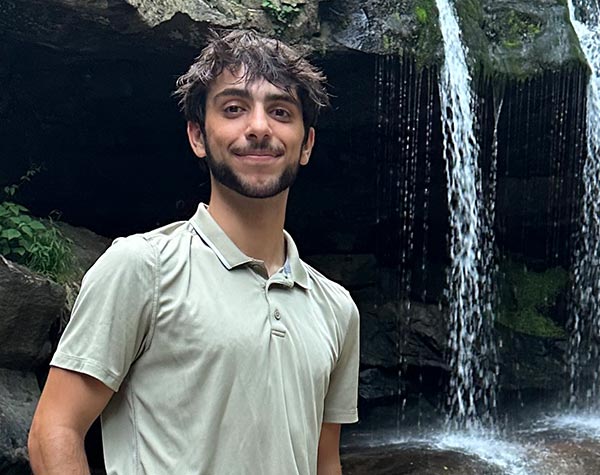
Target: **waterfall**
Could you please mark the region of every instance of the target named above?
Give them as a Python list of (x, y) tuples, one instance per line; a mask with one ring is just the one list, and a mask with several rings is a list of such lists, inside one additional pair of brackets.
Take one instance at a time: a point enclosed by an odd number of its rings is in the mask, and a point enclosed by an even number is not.
[(570, 19), (579, 39), (581, 47), (587, 59), (591, 72), (587, 90), (587, 157), (584, 164), (582, 180), (583, 184), (582, 210), (579, 234), (577, 238), (574, 263), (574, 280), (572, 310), (572, 327), (569, 343), (569, 365), (571, 380), (570, 392), (572, 405), (582, 405), (588, 408), (599, 405), (600, 389), (599, 373), (600, 359), (600, 7), (597, 0), (568, 0)]
[(450, 251), (451, 263), (448, 275), (448, 299), (450, 318), (450, 335), (449, 339), (451, 375), (448, 402), (450, 407), (449, 422), (456, 427), (470, 429), (479, 428), (483, 423), (492, 422), (492, 413), (496, 403), (495, 343), (492, 336), (493, 326), (493, 315), (490, 296), (485, 293), (490, 288), (491, 270), (486, 264), (490, 262), (490, 256), (485, 256), (484, 252), (492, 252), (493, 247), (483, 241), (491, 236), (491, 229), (486, 229), (486, 212), (482, 193), (481, 174), (478, 163), (479, 149), (474, 133), (475, 117), (475, 98), (471, 88), (471, 79), (466, 60), (466, 48), (462, 45), (460, 30), (454, 9), (448, 0), (436, 0), (444, 44), (445, 61), (440, 75), (440, 95), (448, 193), (448, 202), (450, 209)]

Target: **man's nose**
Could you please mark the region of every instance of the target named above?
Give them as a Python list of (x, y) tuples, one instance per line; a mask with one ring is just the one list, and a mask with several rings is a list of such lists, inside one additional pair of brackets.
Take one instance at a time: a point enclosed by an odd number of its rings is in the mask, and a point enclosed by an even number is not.
[(246, 132), (247, 139), (259, 141), (260, 142), (271, 136), (272, 132), (269, 120), (268, 112), (263, 107), (255, 107), (249, 116), (249, 120)]

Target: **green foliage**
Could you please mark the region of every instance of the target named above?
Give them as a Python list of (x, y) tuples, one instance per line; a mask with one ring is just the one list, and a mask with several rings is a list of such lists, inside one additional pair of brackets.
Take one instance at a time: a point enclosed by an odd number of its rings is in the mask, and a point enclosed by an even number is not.
[(41, 167), (38, 165), (33, 165), (24, 175), (19, 178), (19, 180), (16, 184), (12, 184), (4, 187), (3, 190), (5, 196), (11, 198), (15, 196), (23, 184), (31, 181), (31, 178), (41, 171)]
[(514, 10), (510, 10), (502, 14), (496, 21), (485, 24), (484, 27), (486, 35), (491, 42), (499, 44), (506, 48), (513, 49), (522, 48), (525, 43), (529, 42), (542, 32), (542, 24), (540, 19), (526, 13)]
[(427, 11), (424, 7), (420, 6), (416, 6), (415, 9), (415, 14), (417, 19), (419, 23), (423, 25), (427, 23), (428, 19), (428, 15)]
[(518, 332), (536, 336), (560, 338), (565, 337), (565, 330), (556, 324), (550, 317), (551, 310), (561, 292), (565, 291), (568, 280), (568, 275), (566, 271), (559, 267), (548, 269), (543, 272), (536, 272), (528, 271), (524, 266), (509, 262), (502, 266), (504, 278), (501, 284), (502, 304), (499, 309), (498, 322)]
[(301, 10), (296, 1), (276, 0), (263, 0), (262, 7), (272, 20), (278, 24), (275, 27), (276, 31), (281, 32), (285, 26), (289, 28)]
[[(73, 266), (72, 242), (63, 236), (50, 218), (48, 225), (36, 218), (31, 216), (27, 208), (12, 201), (5, 200), (0, 203), (0, 254), (13, 261), (24, 265), (35, 271), (51, 278), (58, 282), (63, 283), (70, 277)], [(29, 182), (34, 175), (39, 171), (39, 167), (33, 167), (15, 184), (4, 187), (3, 191), (6, 197), (13, 197), (24, 183)]]
[(502, 33), (503, 38), (502, 43), (504, 47), (511, 48), (520, 48), (524, 42), (532, 38), (541, 32), (541, 24), (534, 19), (515, 11), (509, 11), (505, 29)]
[(443, 42), (439, 25), (439, 14), (434, 0), (415, 0), (413, 10), (417, 23), (415, 54), (419, 67), (427, 66), (442, 60), (439, 56), (441, 52), (440, 46)]

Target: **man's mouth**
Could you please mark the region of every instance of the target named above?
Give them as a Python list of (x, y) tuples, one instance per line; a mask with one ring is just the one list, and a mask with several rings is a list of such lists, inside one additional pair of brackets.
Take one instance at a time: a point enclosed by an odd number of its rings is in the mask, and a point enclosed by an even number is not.
[(235, 155), (242, 156), (247, 156), (266, 157), (274, 157), (278, 156), (278, 154), (270, 152), (269, 152), (247, 151), (249, 152), (235, 152), (234, 151)]
[(273, 158), (277, 158), (282, 155), (284, 151), (272, 149), (242, 149), (240, 150), (233, 150), (234, 155), (244, 158), (255, 158), (259, 159), (264, 158), (264, 159)]

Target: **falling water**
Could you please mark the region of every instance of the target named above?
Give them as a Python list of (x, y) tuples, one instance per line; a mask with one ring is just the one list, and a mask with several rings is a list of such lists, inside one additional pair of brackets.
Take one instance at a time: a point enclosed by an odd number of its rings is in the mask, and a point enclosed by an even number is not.
[(451, 380), (448, 401), (450, 407), (449, 422), (453, 425), (469, 429), (477, 428), (484, 422), (491, 422), (491, 410), (495, 405), (496, 374), (494, 368), (495, 346), (491, 335), (493, 318), (492, 310), (485, 304), (491, 300), (483, 293), (489, 288), (490, 270), (484, 267), (487, 257), (483, 256), (482, 249), (490, 249), (482, 243), (486, 235), (484, 228), (484, 210), (481, 201), (481, 174), (478, 167), (479, 148), (474, 134), (475, 114), (475, 99), (470, 85), (471, 80), (466, 61), (466, 53), (460, 37), (460, 30), (454, 10), (447, 0), (436, 0), (440, 16), (440, 26), (444, 42), (445, 62), (441, 72), (440, 91), (449, 204), (450, 208), (450, 256), (452, 261), (448, 276), (448, 294), (450, 317)]
[(575, 254), (572, 320), (572, 331), (569, 343), (571, 387), (571, 404), (597, 408), (599, 404), (600, 390), (599, 368), (600, 364), (600, 7), (597, 0), (569, 0), (569, 9), (570, 17), (591, 70), (587, 93), (587, 158), (584, 164), (583, 175), (583, 193), (581, 223)]
[[(378, 246), (380, 257), (386, 266), (386, 270), (381, 272), (379, 278), (384, 298), (397, 302), (395, 350), (398, 360), (397, 413), (396, 422), (398, 426), (403, 418), (406, 398), (401, 389), (402, 373), (409, 363), (404, 356), (408, 332), (400, 330), (411, 326), (411, 296), (416, 274), (412, 270), (420, 271), (420, 279), (416, 283), (423, 297), (426, 293), (425, 276), (426, 247), (428, 232), (429, 189), (431, 180), (431, 154), (434, 84), (435, 73), (427, 69), (418, 70), (414, 60), (391, 55), (379, 57), (376, 64), (376, 78), (377, 144), (375, 152), (378, 165), (378, 185), (377, 222), (385, 231), (378, 234)], [(423, 248), (417, 249), (415, 242), (423, 242)], [(417, 185), (424, 182), (423, 188)]]
[[(578, 195), (581, 187), (581, 165), (585, 150), (585, 109), (584, 90), (587, 79), (587, 69), (579, 67), (568, 70), (558, 71), (547, 71), (537, 78), (510, 81), (505, 84), (503, 113), (499, 125), (499, 185), (498, 205), (505, 211), (497, 216), (496, 237), (500, 247), (510, 256), (529, 256), (530, 262), (542, 263), (550, 267), (558, 266), (567, 267), (573, 251), (571, 239), (580, 210)], [(491, 129), (493, 123), (489, 120), (487, 128)]]

